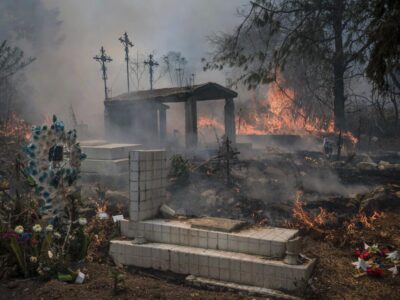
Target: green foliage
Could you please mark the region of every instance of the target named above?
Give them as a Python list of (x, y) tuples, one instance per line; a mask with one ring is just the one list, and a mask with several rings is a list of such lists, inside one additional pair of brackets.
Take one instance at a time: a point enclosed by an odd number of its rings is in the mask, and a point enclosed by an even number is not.
[(113, 268), (110, 274), (111, 279), (112, 277), (113, 283), (113, 291), (115, 295), (117, 294), (124, 289), (124, 284), (126, 276), (125, 272), (122, 266), (115, 266), (117, 267)]

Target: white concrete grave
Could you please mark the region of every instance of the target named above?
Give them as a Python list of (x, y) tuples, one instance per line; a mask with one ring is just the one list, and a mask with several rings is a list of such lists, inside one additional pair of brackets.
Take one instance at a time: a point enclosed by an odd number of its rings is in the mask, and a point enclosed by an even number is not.
[(271, 289), (292, 290), (299, 288), (305, 284), (310, 276), (316, 260), (306, 260), (298, 265), (285, 263), (284, 258), (288, 242), (298, 236), (298, 230), (268, 227), (243, 228), (233, 232), (226, 232), (204, 228), (194, 228), (191, 223), (191, 219), (184, 220), (170, 219), (159, 219), (160, 214), (159, 209), (166, 200), (166, 185), (167, 181), (166, 152), (162, 150), (137, 150), (129, 153), (129, 163), (130, 201), (130, 220), (120, 220), (121, 231), (124, 236), (134, 240), (111, 240), (110, 254), (117, 263), (146, 268), (151, 268), (185, 274), (189, 274), (229, 282)]

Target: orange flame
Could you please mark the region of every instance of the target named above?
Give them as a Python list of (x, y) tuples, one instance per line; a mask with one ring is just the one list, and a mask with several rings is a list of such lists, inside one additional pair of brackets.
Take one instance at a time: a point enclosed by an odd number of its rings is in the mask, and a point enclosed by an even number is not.
[(214, 118), (212, 118), (204, 116), (200, 116), (198, 119), (198, 127), (201, 128), (210, 128), (220, 130), (224, 130), (224, 126), (217, 120)]
[(31, 136), (31, 125), (21, 118), (20, 119), (14, 111), (10, 116), (7, 121), (0, 125), (0, 136), (9, 137), (14, 137), (22, 139), (29, 140)]
[[(236, 119), (236, 126), (237, 134), (242, 135), (257, 135), (280, 134), (296, 134), (300, 135), (309, 134), (315, 134), (319, 135), (336, 133), (335, 132), (333, 119), (324, 119), (317, 116), (311, 117), (306, 113), (304, 109), (296, 105), (293, 100), (295, 97), (295, 91), (289, 88), (284, 89), (281, 87), (282, 79), (279, 75), (277, 81), (270, 84), (266, 96), (262, 101), (258, 101), (255, 97), (248, 102), (245, 109), (240, 109)], [(199, 128), (210, 126), (217, 129), (224, 130), (223, 124), (215, 119), (201, 116), (198, 123)], [(342, 133), (343, 138), (347, 139), (353, 144), (357, 143), (357, 139), (349, 132)]]
[(302, 191), (296, 192), (296, 196), (293, 209), (292, 208), (293, 216), (299, 225), (308, 229), (314, 229), (320, 226), (324, 225), (330, 220), (334, 219), (334, 214), (327, 211), (320, 207), (319, 212), (316, 216), (314, 216), (306, 212), (303, 208), (304, 203), (301, 201)]
[(237, 121), (237, 133), (246, 135), (273, 134), (285, 134), (290, 133), (298, 134), (321, 133), (328, 133), (334, 130), (333, 121), (329, 120), (325, 121), (318, 117), (309, 118), (302, 107), (296, 107), (294, 100), (296, 94), (291, 88), (283, 89), (281, 86), (282, 79), (278, 77), (277, 82), (271, 83), (269, 86), (266, 97), (259, 103), (254, 97), (249, 104), (249, 111), (238, 116)]
[(107, 210), (108, 206), (107, 201), (103, 201), (100, 203), (96, 203), (96, 212), (99, 213), (105, 213)]
[(370, 229), (374, 229), (374, 222), (384, 217), (385, 216), (384, 212), (380, 212), (374, 211), (372, 215), (369, 217), (363, 212), (359, 213), (353, 217), (347, 225), (346, 228), (347, 232), (354, 232), (356, 228), (356, 223), (360, 223), (362, 224), (364, 228)]

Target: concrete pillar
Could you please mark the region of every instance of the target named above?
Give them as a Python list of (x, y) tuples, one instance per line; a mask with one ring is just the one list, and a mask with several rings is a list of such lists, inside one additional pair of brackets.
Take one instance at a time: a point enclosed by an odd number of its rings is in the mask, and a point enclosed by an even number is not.
[(158, 215), (159, 209), (166, 201), (166, 187), (167, 181), (166, 152), (163, 150), (140, 150), (129, 152), (129, 189), (130, 195), (129, 212), (130, 220), (137, 221), (153, 218)]
[(164, 145), (166, 136), (166, 109), (164, 108), (160, 108), (159, 111), (159, 134), (160, 144), (163, 145)]
[(225, 100), (224, 112), (225, 130), (225, 134), (234, 145), (236, 142), (236, 138), (235, 117), (235, 107), (234, 102), (232, 98), (230, 98)]
[(197, 104), (196, 100), (192, 98), (188, 98), (186, 102), (185, 103), (185, 136), (186, 148), (192, 148), (197, 146), (198, 139), (197, 132)]

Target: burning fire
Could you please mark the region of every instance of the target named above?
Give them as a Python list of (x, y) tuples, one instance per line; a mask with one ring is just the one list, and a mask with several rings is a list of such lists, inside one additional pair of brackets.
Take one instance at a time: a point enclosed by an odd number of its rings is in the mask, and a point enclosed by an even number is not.
[(100, 203), (96, 203), (96, 210), (97, 214), (104, 213), (108, 212), (107, 211), (108, 205), (106, 200), (102, 201)]
[(0, 125), (0, 136), (9, 137), (15, 137), (23, 139), (29, 140), (31, 136), (31, 125), (21, 118), (20, 119), (14, 111), (4, 123)]
[(361, 223), (364, 228), (373, 229), (374, 229), (374, 223), (375, 221), (384, 217), (384, 212), (380, 212), (374, 211), (372, 215), (369, 217), (363, 212), (359, 213), (352, 218), (346, 227), (346, 231), (350, 233), (355, 231), (357, 223)]
[(224, 126), (217, 120), (215, 118), (211, 118), (204, 116), (200, 116), (198, 119), (198, 127), (201, 128), (210, 128), (220, 130), (224, 130)]
[[(280, 134), (299, 134), (297, 135), (311, 134), (322, 135), (335, 133), (334, 124), (332, 119), (325, 120), (319, 117), (310, 117), (303, 108), (297, 107), (293, 99), (295, 95), (294, 91), (290, 88), (282, 89), (280, 82), (283, 80), (278, 77), (277, 82), (270, 84), (265, 98), (261, 102), (254, 98), (247, 103), (247, 109), (239, 111), (236, 117), (236, 126), (237, 134), (242, 135), (257, 135)], [(215, 119), (201, 116), (198, 124), (199, 128), (210, 127), (217, 129), (224, 130), (223, 124)], [(358, 141), (350, 132), (346, 132), (341, 134), (354, 144)]]
[(291, 88), (283, 89), (280, 83), (282, 80), (279, 76), (277, 82), (270, 84), (265, 98), (260, 102), (253, 98), (250, 103), (248, 112), (241, 112), (237, 117), (237, 133), (244, 135), (286, 134), (319, 134), (334, 133), (334, 128), (333, 120), (324, 120), (318, 117), (309, 117), (302, 107), (296, 107), (294, 100), (295, 94)]
[(306, 212), (303, 208), (304, 203), (301, 201), (302, 191), (296, 192), (296, 197), (294, 202), (294, 206), (292, 212), (293, 212), (293, 216), (299, 224), (308, 229), (315, 229), (321, 226), (326, 224), (326, 223), (334, 218), (334, 213), (329, 213), (321, 207), (319, 213), (315, 216), (312, 215)]

